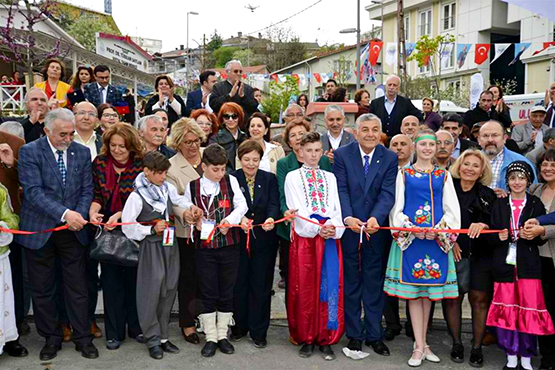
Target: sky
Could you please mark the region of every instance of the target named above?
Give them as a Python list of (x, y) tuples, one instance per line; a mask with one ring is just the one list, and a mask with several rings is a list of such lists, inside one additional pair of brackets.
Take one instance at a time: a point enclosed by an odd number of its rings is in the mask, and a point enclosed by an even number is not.
[[(197, 47), (195, 41), (202, 44), (203, 33), (208, 40), (216, 28), (223, 39), (236, 35), (241, 31), (244, 35), (253, 32), (252, 36), (258, 36), (257, 31), (286, 18), (317, 2), (319, 0), (282, 0), (278, 1), (260, 0), (206, 0), (202, 1), (162, 0), (112, 0), (112, 14), (118, 26), (124, 35), (158, 39), (163, 41), (163, 52), (172, 50), (187, 43), (187, 12), (196, 12), (200, 15), (189, 15), (189, 47)], [(357, 0), (322, 0), (304, 12), (290, 19), (280, 25), (291, 29), (304, 42), (318, 42), (320, 46), (341, 43), (352, 45), (356, 43), (356, 34), (339, 34), (340, 29), (356, 28), (357, 18)], [(67, 2), (99, 11), (104, 11), (104, 0), (65, 0)], [(364, 7), (370, 4), (370, 0), (362, 0), (360, 14), (362, 33), (371, 29), (372, 24)], [(246, 8), (246, 5), (259, 6), (254, 12)], [(260, 31), (264, 35), (266, 31)]]

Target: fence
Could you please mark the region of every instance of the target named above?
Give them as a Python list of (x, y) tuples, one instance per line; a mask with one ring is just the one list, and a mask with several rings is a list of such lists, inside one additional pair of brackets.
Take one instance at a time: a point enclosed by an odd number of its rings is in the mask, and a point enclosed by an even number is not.
[(25, 94), (24, 93), (25, 85), (0, 85), (0, 109), (3, 111), (20, 111), (25, 109), (24, 98)]

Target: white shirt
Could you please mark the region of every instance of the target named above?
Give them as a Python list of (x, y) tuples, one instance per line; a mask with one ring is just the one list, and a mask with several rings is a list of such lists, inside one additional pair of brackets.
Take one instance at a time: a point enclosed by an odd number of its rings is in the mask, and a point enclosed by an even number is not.
[[(47, 136), (47, 141), (53, 153), (56, 164), (58, 161), (58, 152), (57, 154), (58, 149), (55, 148), (50, 141), (48, 137)], [(64, 150), (62, 156), (63, 161), (66, 169), (66, 181), (67, 179), (67, 150)], [(69, 209), (66, 209), (63, 213), (61, 218), (61, 222), (65, 222), (65, 216)]]
[(392, 100), (390, 101), (387, 96), (386, 94), (384, 97), (384, 101), (385, 109), (387, 110), (388, 114), (391, 114), (396, 102), (397, 96)]
[(259, 168), (259, 169), (263, 170), (267, 172), (271, 172), (270, 161), (269, 154), (276, 146), (275, 144), (269, 143), (265, 141), (264, 140), (265, 149), (264, 153), (260, 161)]
[[(131, 223), (136, 221), (142, 210), (143, 205), (143, 201), (140, 195), (134, 191), (129, 196), (122, 212), (122, 223)], [(151, 235), (151, 225), (132, 224), (130, 225), (123, 225), (122, 228), (123, 233), (130, 239), (138, 241), (143, 240), (146, 236)], [(170, 183), (166, 182), (168, 189), (168, 195), (173, 205), (175, 205), (189, 210), (190, 205), (185, 197), (180, 195), (175, 187)]]
[(109, 85), (108, 85), (105, 87), (104, 87), (98, 83), (97, 82), (99, 90), (100, 91), (102, 96), (101, 97), (101, 104), (106, 103), (107, 96), (107, 92)]
[(368, 161), (371, 166), (372, 160), (372, 159), (375, 149), (371, 152), (367, 154), (368, 153), (365, 153), (359, 145), (359, 148), (361, 156), (363, 167), (364, 169), (365, 160), (365, 156), (367, 156), (369, 157)]
[(165, 97), (162, 105), (161, 107), (159, 101), (154, 104), (152, 108), (153, 110), (161, 108), (167, 111), (169, 109), (166, 107), (170, 106), (178, 116), (181, 116), (181, 104), (174, 98), (172, 102), (173, 103), (168, 103), (169, 98)]
[(337, 138), (334, 138), (331, 134), (329, 130), (328, 130), (327, 134), (330, 144), (331, 148), (335, 151), (339, 147), (344, 131), (342, 130), (340, 134), (339, 134)]
[(96, 134), (93, 130), (93, 132), (88, 141), (86, 142), (82, 139), (78, 132), (76, 130), (73, 141), (85, 146), (86, 147), (90, 150), (91, 154), (91, 161), (95, 161), (94, 160), (98, 154), (96, 144)]
[(207, 98), (207, 101), (204, 107), (209, 113), (213, 113), (213, 109), (210, 106), (210, 100), (211, 94), (209, 94)]
[[(233, 197), (233, 210), (225, 219), (231, 224), (240, 224), (242, 218), (248, 210), (247, 202), (242, 192), (237, 180), (234, 176), (229, 176), (231, 188), (234, 194)], [(209, 208), (214, 198), (220, 191), (220, 184), (208, 179), (203, 175), (200, 180), (201, 194), (210, 197), (208, 208)], [(185, 196), (187, 204), (187, 209), (193, 204), (190, 189), (190, 183), (185, 189), (184, 198)]]

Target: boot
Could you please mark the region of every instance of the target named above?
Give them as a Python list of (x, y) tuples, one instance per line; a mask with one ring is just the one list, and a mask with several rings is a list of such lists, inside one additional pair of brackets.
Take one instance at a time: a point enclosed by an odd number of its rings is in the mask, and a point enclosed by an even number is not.
[(217, 330), (218, 346), (221, 352), (227, 354), (234, 354), (234, 347), (229, 341), (227, 337), (228, 331), (229, 326), (234, 325), (233, 317), (233, 313), (229, 312), (230, 313), (217, 312)]
[(200, 322), (206, 336), (206, 342), (204, 346), (201, 351), (202, 357), (210, 357), (214, 356), (217, 348), (218, 336), (218, 331), (216, 325), (216, 312), (211, 313), (199, 315)]

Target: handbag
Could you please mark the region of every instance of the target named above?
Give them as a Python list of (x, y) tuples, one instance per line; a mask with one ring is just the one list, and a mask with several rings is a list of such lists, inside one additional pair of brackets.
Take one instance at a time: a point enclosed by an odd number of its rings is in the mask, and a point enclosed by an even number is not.
[(138, 265), (139, 255), (139, 244), (136, 242), (126, 237), (120, 229), (109, 231), (98, 228), (100, 229), (90, 247), (90, 258), (97, 260), (100, 262), (118, 265), (128, 267), (135, 267)]

